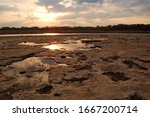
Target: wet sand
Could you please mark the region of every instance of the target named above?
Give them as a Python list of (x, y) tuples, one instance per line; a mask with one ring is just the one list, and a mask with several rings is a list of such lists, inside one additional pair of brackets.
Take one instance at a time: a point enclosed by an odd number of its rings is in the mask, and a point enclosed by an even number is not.
[(0, 99), (19, 99), (23, 100), (28, 99), (43, 99), (62, 100), (71, 99), (76, 100), (81, 99), (92, 99), (96, 100), (111, 99), (122, 100), (131, 99), (150, 99), (150, 35), (143, 34), (137, 35), (131, 35), (127, 34), (121, 35), (116, 34), (110, 35), (81, 35), (70, 35), (62, 36), (64, 35), (46, 36), (30, 36), (22, 37), (24, 36), (10, 37), (0, 37)]

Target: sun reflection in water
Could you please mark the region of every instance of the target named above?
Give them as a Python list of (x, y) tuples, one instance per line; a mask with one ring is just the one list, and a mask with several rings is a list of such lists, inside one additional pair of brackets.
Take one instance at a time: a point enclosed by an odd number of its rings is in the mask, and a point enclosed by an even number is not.
[(54, 44), (55, 45), (51, 45), (44, 47), (48, 49), (55, 50), (60, 49), (60, 47), (59, 46)]
[(86, 45), (85, 44), (81, 42), (81, 40), (74, 41), (70, 40), (65, 41), (63, 42), (65, 43), (48, 45), (44, 46), (44, 48), (52, 50), (57, 50), (68, 51), (72, 51), (80, 49), (87, 49)]

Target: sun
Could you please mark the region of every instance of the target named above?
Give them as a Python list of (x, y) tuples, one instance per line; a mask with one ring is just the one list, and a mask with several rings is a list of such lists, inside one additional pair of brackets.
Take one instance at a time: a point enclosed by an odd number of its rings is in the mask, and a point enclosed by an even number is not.
[(36, 13), (36, 16), (40, 21), (45, 22), (51, 22), (55, 21), (55, 20), (58, 15), (54, 13)]
[(45, 8), (41, 7), (37, 7), (39, 8), (35, 11), (34, 16), (38, 18), (40, 20), (38, 21), (47, 22), (55, 22), (57, 17), (59, 17), (64, 15), (66, 14), (62, 13), (56, 12), (58, 13), (52, 12), (48, 12)]

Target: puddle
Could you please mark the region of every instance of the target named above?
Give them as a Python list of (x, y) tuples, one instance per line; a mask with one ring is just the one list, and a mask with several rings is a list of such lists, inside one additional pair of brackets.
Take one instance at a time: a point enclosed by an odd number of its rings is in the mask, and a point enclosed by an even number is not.
[(22, 45), (31, 46), (41, 46), (48, 45), (48, 43), (40, 43), (28, 42), (21, 42), (23, 43), (19, 43), (18, 45)]
[(55, 62), (52, 58), (44, 57), (30, 57), (32, 58), (28, 58), (22, 61), (16, 62), (11, 65), (12, 66), (19, 69), (33, 69), (38, 67), (40, 70), (40, 66), (46, 67), (46, 66)]
[(68, 67), (68, 65), (63, 63), (57, 63), (53, 58), (47, 57), (31, 57), (24, 60), (17, 62), (14, 63), (8, 66), (8, 67), (12, 68), (7, 70), (6, 70), (1, 74), (5, 76), (5, 77), (14, 78), (21, 88), (26, 89), (32, 89), (41, 85), (49, 82), (49, 71), (52, 69)]
[(100, 42), (104, 39), (83, 39), (81, 40), (69, 40), (59, 43), (54, 43), (50, 45), (48, 44), (50, 43), (39, 43), (29, 42), (25, 42), (19, 43), (19, 45), (34, 46), (42, 46), (42, 48), (44, 48), (52, 50), (56, 50), (67, 51), (82, 50), (97, 49), (101, 49), (101, 48), (99, 45), (98, 47), (96, 43)]
[(63, 67), (67, 67), (68, 65), (63, 63), (59, 63), (59, 65), (56, 61), (55, 63), (55, 60), (49, 57), (30, 57), (32, 58), (28, 58), (22, 61), (16, 62), (11, 65), (11, 67), (16, 69), (20, 71), (21, 74), (27, 73), (24, 71), (37, 72), (42, 72), (48, 69), (48, 68)]
[(81, 40), (74, 41), (72, 40), (67, 40), (69, 41), (64, 41), (63, 44), (54, 44), (42, 47), (45, 48), (52, 50), (65, 50), (63, 51), (67, 50), (70, 51), (77, 50), (81, 50), (90, 49), (85, 45), (87, 44), (82, 43)]
[(8, 77), (14, 76), (14, 77), (18, 78), (17, 81), (19, 83), (25, 88), (31, 88), (36, 87), (41, 84), (46, 83), (48, 82), (49, 78), (49, 71), (51, 68), (55, 68), (54, 69), (58, 67), (68, 67), (68, 65), (63, 63), (58, 63), (53, 59), (49, 57), (32, 57), (28, 58), (22, 61), (16, 62), (10, 65), (11, 69), (11, 70), (6, 71), (2, 74)]

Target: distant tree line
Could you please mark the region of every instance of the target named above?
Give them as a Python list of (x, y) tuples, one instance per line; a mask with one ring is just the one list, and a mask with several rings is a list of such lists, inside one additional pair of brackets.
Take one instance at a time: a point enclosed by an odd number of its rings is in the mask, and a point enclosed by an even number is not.
[(103, 26), (97, 26), (97, 28), (101, 29), (99, 30), (110, 31), (116, 31), (114, 30), (119, 31), (150, 31), (150, 24), (144, 25), (146, 24), (130, 24), (132, 25), (118, 24), (120, 25), (115, 25), (111, 26), (113, 25)]
[(15, 27), (4, 27), (0, 28), (0, 34), (5, 33), (23, 33), (21, 32), (26, 33), (36, 33), (53, 32), (59, 32), (57, 33), (62, 32), (109, 32), (107, 31), (111, 32), (115, 31), (114, 32), (120, 31), (121, 32), (132, 31), (130, 32), (135, 31), (150, 31), (150, 24), (133, 24), (129, 25), (125, 24), (119, 24), (117, 25), (113, 25), (103, 26), (99, 26), (99, 25), (95, 27), (85, 27), (79, 26), (75, 27), (65, 26), (59, 27), (55, 26), (47, 27), (49, 26), (45, 27), (18, 27), (19, 28)]
[(71, 30), (75, 29), (80, 30), (84, 29), (85, 30), (97, 29), (97, 27), (80, 27), (82, 26), (76, 27), (64, 26), (60, 27), (54, 26), (50, 27), (46, 26), (48, 27), (41, 27), (43, 28), (37, 27), (19, 27), (21, 28), (13, 27), (2, 27), (1, 30), (21, 30), (19, 29), (24, 30), (30, 30), (28, 29), (35, 30)]

